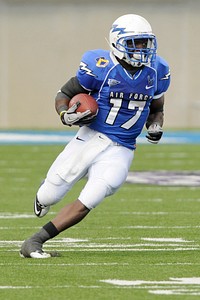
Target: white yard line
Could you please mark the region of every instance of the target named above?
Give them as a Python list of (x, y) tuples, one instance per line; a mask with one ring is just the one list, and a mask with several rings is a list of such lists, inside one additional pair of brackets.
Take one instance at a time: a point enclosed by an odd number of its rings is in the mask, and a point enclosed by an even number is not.
[[(55, 249), (59, 252), (98, 252), (162, 252), (193, 251), (200, 251), (200, 245), (192, 240), (187, 240), (180, 237), (174, 238), (163, 237), (159, 238), (155, 237), (156, 238), (141, 237), (139, 242), (135, 243), (125, 243), (123, 238), (118, 238), (116, 243), (116, 238), (114, 243), (108, 241), (113, 241), (112, 236), (105, 241), (109, 242), (102, 242), (96, 238), (95, 239), (89, 238), (80, 239), (70, 238), (66, 238), (50, 240), (43, 246), (46, 251), (54, 251)], [(18, 252), (20, 247), (21, 247), (22, 241), (18, 240), (2, 240), (0, 243), (0, 252)], [(128, 237), (127, 241), (131, 241), (130, 237)]]
[[(54, 266), (58, 267), (69, 266), (75, 267), (84, 266), (127, 266), (130, 264), (126, 263), (116, 263), (118, 262), (108, 263), (104, 262), (100, 263), (91, 263), (85, 262), (87, 263), (28, 263), (25, 265), (32, 266)], [(0, 266), (21, 266), (21, 263), (0, 263)]]
[(195, 241), (189, 241), (182, 238), (141, 238), (141, 240), (147, 241), (162, 242), (174, 242), (179, 243), (177, 242), (182, 243), (190, 243)]
[(169, 280), (163, 281), (154, 281), (148, 280), (150, 281), (142, 280), (126, 280), (112, 279), (100, 280), (100, 282), (102, 282), (113, 285), (117, 287), (122, 287), (127, 288), (125, 287), (136, 289), (147, 289), (150, 294), (161, 295), (200, 295), (200, 277), (193, 277), (189, 278), (169, 278)]
[(82, 288), (86, 289), (85, 288), (89, 289), (94, 288), (92, 289), (97, 288), (104, 288), (98, 285), (94, 286), (95, 285), (91, 286), (77, 285), (64, 285), (58, 286), (60, 285), (56, 286), (14, 286), (8, 285), (10, 286), (0, 286), (0, 289), (57, 289), (74, 288)]

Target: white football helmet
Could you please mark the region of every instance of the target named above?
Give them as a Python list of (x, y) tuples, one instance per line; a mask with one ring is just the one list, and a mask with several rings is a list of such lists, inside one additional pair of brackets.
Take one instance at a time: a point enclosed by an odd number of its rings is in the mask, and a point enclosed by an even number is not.
[(155, 60), (157, 49), (156, 37), (152, 32), (151, 26), (146, 19), (138, 15), (132, 14), (128, 14), (120, 17), (114, 22), (110, 31), (109, 40), (111, 51), (115, 56), (129, 64), (135, 67), (139, 67), (143, 65), (148, 65)]

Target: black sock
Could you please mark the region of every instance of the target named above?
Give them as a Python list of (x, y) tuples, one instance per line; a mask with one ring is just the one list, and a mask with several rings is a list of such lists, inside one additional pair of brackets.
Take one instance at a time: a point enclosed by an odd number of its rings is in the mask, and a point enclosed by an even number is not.
[(50, 221), (50, 222), (44, 225), (43, 227), (44, 231), (45, 229), (48, 234), (49, 234), (50, 238), (53, 238), (59, 234), (59, 232), (53, 223)]

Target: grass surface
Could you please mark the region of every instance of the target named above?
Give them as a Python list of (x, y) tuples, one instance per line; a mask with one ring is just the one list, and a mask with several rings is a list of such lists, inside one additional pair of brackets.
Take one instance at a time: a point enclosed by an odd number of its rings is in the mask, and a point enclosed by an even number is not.
[[(62, 256), (44, 260), (24, 259), (20, 258), (18, 253), (22, 241), (31, 235), (47, 222), (67, 203), (77, 198), (86, 179), (81, 180), (69, 193), (62, 202), (51, 208), (50, 213), (41, 220), (34, 217), (32, 210), (35, 194), (51, 163), (63, 147), (59, 146), (1, 146), (0, 148), (0, 174), (1, 196), (0, 231), (0, 299), (26, 299), (67, 299), (71, 300), (82, 299), (96, 300), (100, 299), (131, 300), (199, 299), (200, 295), (199, 255), (200, 245), (199, 230), (200, 224), (199, 220), (200, 192), (200, 187), (162, 186), (131, 184), (125, 183), (117, 194), (104, 200), (84, 221), (46, 243), (44, 250), (58, 250)], [(131, 171), (154, 170), (185, 171), (200, 170), (200, 145), (138, 145)]]

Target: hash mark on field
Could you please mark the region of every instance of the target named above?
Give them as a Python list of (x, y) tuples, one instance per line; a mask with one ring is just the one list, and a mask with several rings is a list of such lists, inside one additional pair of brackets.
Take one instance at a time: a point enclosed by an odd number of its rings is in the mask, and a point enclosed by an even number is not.
[(147, 289), (150, 294), (165, 295), (200, 295), (200, 278), (198, 277), (194, 277), (192, 278), (171, 278), (170, 277), (168, 281), (154, 281), (148, 280), (150, 281), (140, 280), (126, 280), (112, 279), (100, 280), (100, 282), (102, 282), (110, 284), (115, 286), (122, 287), (126, 288), (127, 287), (135, 289)]

